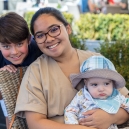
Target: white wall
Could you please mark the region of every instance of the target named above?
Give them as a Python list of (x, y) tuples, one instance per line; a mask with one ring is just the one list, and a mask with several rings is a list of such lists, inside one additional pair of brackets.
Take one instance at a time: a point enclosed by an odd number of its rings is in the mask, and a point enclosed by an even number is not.
[(3, 0), (0, 0), (0, 16), (2, 14), (3, 8)]

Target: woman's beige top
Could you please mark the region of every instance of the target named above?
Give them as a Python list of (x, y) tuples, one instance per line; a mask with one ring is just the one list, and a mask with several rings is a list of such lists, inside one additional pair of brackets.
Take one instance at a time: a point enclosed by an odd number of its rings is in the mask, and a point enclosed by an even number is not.
[[(69, 104), (77, 92), (77, 90), (72, 87), (71, 83), (67, 77), (64, 74), (58, 65), (56, 61), (49, 57), (43, 54), (34, 62), (29, 66), (26, 72), (22, 81), (16, 105), (15, 113), (17, 113), (21, 116), (24, 117), (24, 111), (31, 111), (47, 115), (48, 119), (52, 119), (52, 120), (60, 122), (64, 122), (63, 117), (65, 107)], [(89, 51), (77, 50), (78, 55), (80, 63), (80, 64), (86, 59), (93, 55), (97, 55), (100, 53), (94, 53)], [(83, 84), (78, 88), (80, 89), (83, 85)]]

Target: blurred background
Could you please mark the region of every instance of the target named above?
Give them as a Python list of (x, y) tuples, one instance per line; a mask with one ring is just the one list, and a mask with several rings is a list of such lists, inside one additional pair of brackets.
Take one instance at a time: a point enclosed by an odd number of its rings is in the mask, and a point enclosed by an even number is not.
[[(128, 29), (129, 23), (129, 0), (0, 0), (0, 15), (2, 15), (12, 11), (15, 12), (24, 17), (28, 24), (28, 26), (30, 25), (30, 21), (34, 13), (40, 8), (48, 7), (48, 6), (56, 8), (60, 10), (71, 25), (73, 29), (73, 33), (70, 37), (71, 42), (74, 47), (80, 49), (84, 49), (84, 50), (88, 49), (92, 51), (97, 51), (111, 60), (115, 65), (119, 73), (121, 73), (125, 78), (127, 82), (127, 87), (129, 90), (129, 71), (128, 73), (129, 67), (129, 41), (129, 27)], [(0, 105), (0, 129), (6, 129), (4, 116)]]
[(124, 13), (128, 14), (129, 13), (128, 8), (129, 7), (128, 4), (129, 0), (0, 0), (0, 14), (1, 14), (5, 13), (9, 11), (14, 11), (20, 14), (21, 15), (25, 15), (23, 14), (27, 11), (37, 10), (42, 7), (51, 6), (60, 9), (63, 13), (64, 11), (68, 12), (73, 13), (76, 18), (78, 18), (80, 13), (88, 13), (86, 12), (95, 13), (115, 13)]

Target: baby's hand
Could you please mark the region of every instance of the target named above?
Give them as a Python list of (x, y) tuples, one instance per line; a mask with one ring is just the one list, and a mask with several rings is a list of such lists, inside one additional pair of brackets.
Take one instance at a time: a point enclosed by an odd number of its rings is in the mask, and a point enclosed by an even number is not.
[(15, 66), (11, 65), (7, 65), (5, 66), (1, 68), (0, 67), (0, 71), (6, 71), (6, 70), (10, 72), (16, 72), (17, 70)]

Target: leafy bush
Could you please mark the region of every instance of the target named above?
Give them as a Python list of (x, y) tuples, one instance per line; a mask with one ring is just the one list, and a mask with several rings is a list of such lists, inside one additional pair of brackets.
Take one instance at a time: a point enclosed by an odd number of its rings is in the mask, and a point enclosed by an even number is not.
[(26, 13), (25, 11), (24, 18), (26, 21), (30, 29), (30, 24), (33, 14), (34, 16), (35, 11), (27, 11)]
[(129, 40), (125, 40), (127, 41), (123, 41), (109, 42), (105, 42), (100, 45), (100, 49), (97, 50), (97, 52), (99, 52), (103, 55), (109, 59), (113, 62), (115, 66), (117, 71), (125, 78), (126, 82), (126, 86), (129, 90)]
[(113, 14), (115, 15), (110, 14), (104, 15), (106, 14), (95, 14), (85, 13), (87, 14), (82, 14), (80, 18), (76, 23), (76, 24), (78, 27), (78, 38), (82, 39), (83, 40), (89, 39), (94, 40), (114, 41), (118, 40), (122, 40), (129, 39), (129, 27), (128, 29), (129, 23), (129, 15), (125, 14)]
[[(84, 44), (82, 42), (81, 44), (80, 38), (77, 38), (79, 37), (75, 34), (73, 32), (70, 36), (70, 40), (73, 47), (80, 49), (86, 50), (86, 48)], [(26, 20), (29, 27), (30, 27), (30, 23), (31, 19), (35, 12), (33, 11), (29, 11), (25, 13), (24, 16), (25, 20)], [(74, 19), (73, 15), (69, 13), (65, 12), (63, 12), (64, 17), (65, 17), (69, 24), (70, 22), (71, 25), (72, 27), (72, 23)]]

